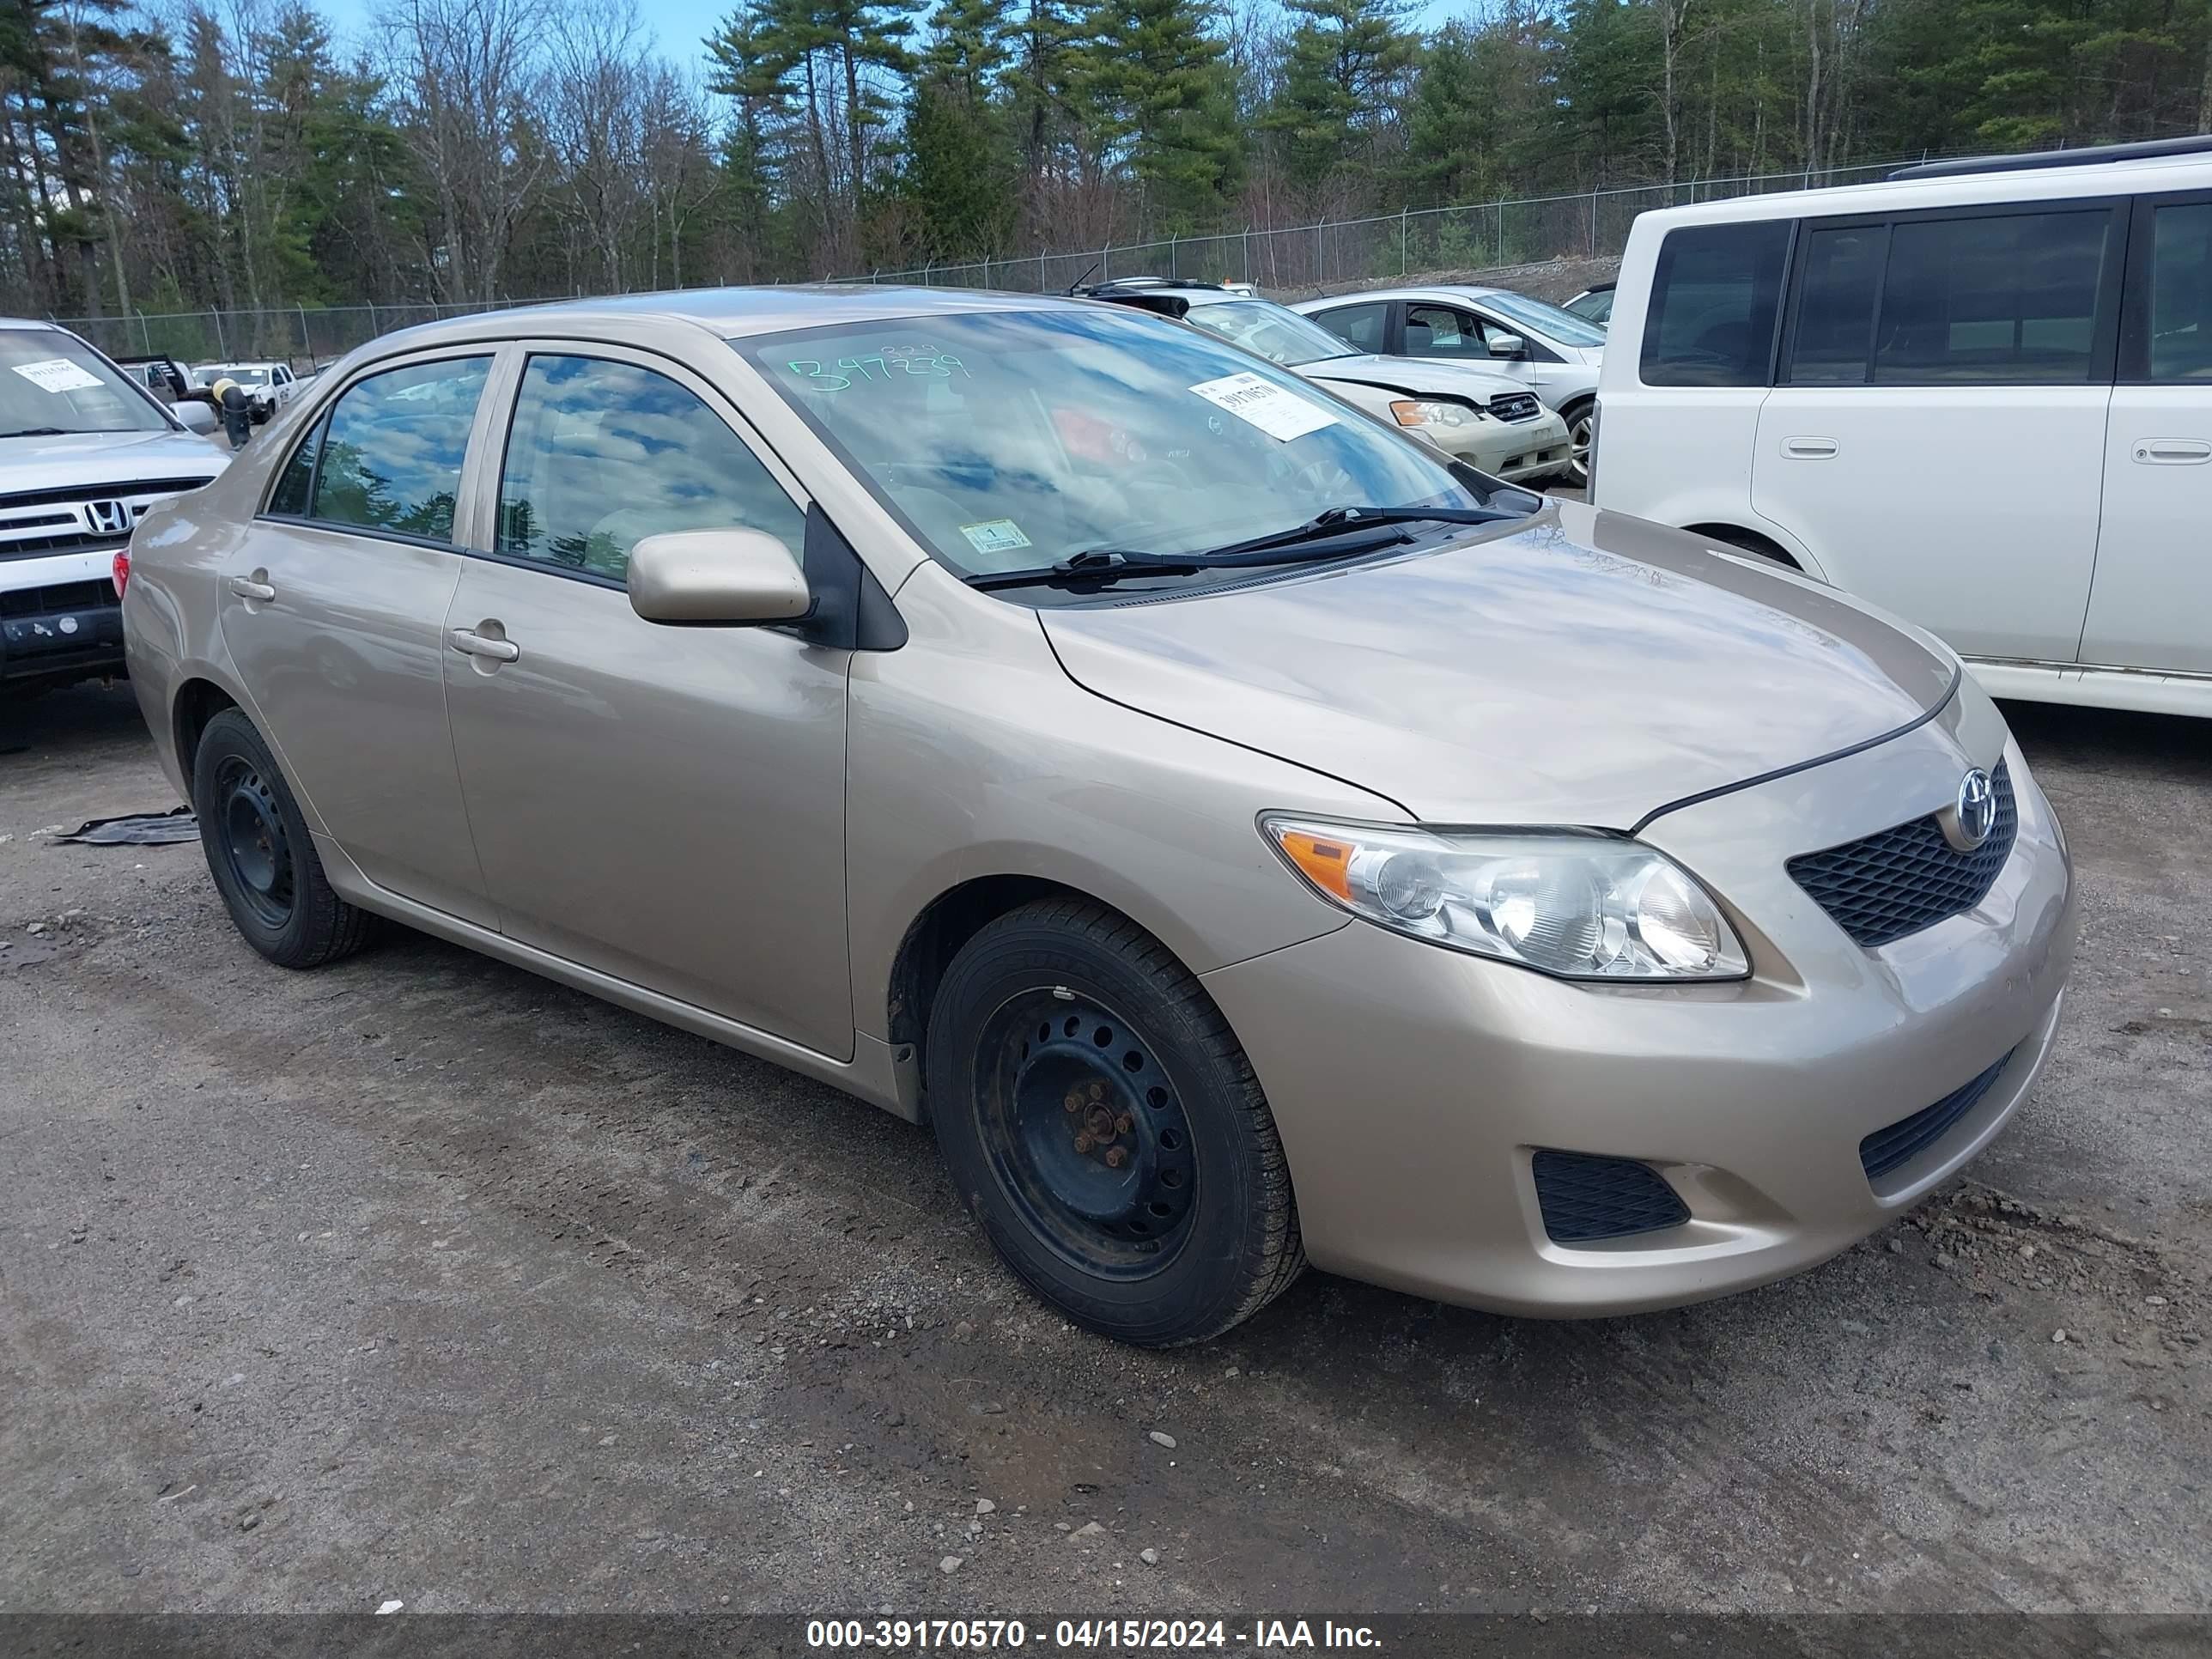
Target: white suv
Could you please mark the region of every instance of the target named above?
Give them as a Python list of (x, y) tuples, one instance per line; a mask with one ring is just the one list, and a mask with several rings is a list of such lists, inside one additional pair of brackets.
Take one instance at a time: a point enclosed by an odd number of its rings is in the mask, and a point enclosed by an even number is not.
[(1789, 562), (1935, 630), (1969, 659), (1985, 689), (1998, 696), (2212, 716), (2212, 137), (1908, 168), (1885, 183), (1648, 212), (1634, 223), (1620, 276), (1604, 374), (1593, 500)]
[(225, 469), (228, 454), (166, 409), (148, 390), (76, 336), (47, 323), (0, 318), (0, 699), (77, 679), (123, 673), (119, 589), (128, 573), (128, 542), (137, 520), (153, 503), (207, 483)]

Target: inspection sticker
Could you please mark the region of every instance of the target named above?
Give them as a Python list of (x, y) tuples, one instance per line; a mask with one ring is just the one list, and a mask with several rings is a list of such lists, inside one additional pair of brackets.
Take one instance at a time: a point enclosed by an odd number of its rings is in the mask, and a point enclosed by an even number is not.
[(11, 366), (15, 373), (50, 392), (60, 392), (101, 386), (102, 382), (79, 365), (64, 357)]
[(1032, 543), (1012, 520), (1002, 520), (961, 526), (961, 532), (976, 550), (983, 554), (1013, 550), (1030, 547)]
[(1248, 371), (1193, 386), (1188, 389), (1280, 441), (1288, 441), (1338, 422), (1336, 416), (1315, 403)]

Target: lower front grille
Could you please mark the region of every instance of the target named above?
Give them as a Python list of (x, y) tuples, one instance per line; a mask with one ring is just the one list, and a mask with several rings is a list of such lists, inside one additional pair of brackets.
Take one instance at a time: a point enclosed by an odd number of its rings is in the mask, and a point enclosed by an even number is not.
[(1940, 1139), (1986, 1095), (2013, 1058), (2009, 1053), (1983, 1073), (1932, 1104), (1863, 1139), (1860, 1147), (1863, 1166), (1870, 1182), (1907, 1164)]
[(0, 592), (0, 617), (28, 617), (115, 608), (120, 604), (112, 581), (95, 580)]
[(1535, 1152), (1533, 1162), (1536, 1191), (1547, 1234), (1557, 1243), (1589, 1242), (1671, 1228), (1689, 1220), (1691, 1212), (1680, 1196), (1652, 1167), (1632, 1159), (1545, 1150)]

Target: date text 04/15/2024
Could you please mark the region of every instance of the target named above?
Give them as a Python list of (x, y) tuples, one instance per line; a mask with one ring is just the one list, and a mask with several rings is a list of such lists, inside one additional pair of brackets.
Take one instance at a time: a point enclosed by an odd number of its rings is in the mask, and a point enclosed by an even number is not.
[[(1118, 1619), (1055, 1620), (1050, 1626), (1049, 1648), (1058, 1651), (1114, 1652), (1159, 1650), (1242, 1650), (1260, 1652), (1311, 1650), (1372, 1650), (1385, 1644), (1371, 1626), (1294, 1619), (1255, 1619), (1240, 1628), (1222, 1619)], [(1045, 1627), (1008, 1619), (946, 1620), (810, 1620), (806, 1633), (810, 1648), (900, 1650), (1011, 1648), (1047, 1647)]]

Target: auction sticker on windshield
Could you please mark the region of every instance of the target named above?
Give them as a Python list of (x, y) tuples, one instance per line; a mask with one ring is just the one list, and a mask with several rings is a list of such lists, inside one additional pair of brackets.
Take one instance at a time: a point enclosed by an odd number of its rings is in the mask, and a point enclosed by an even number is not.
[(1013, 520), (1003, 519), (961, 526), (961, 533), (978, 552), (989, 553), (1019, 550), (1033, 544)]
[(1337, 423), (1337, 417), (1319, 405), (1252, 373), (1245, 372), (1194, 385), (1188, 390), (1280, 441), (1288, 441)]
[(15, 373), (52, 393), (99, 387), (102, 385), (100, 380), (80, 366), (64, 357), (11, 366)]

